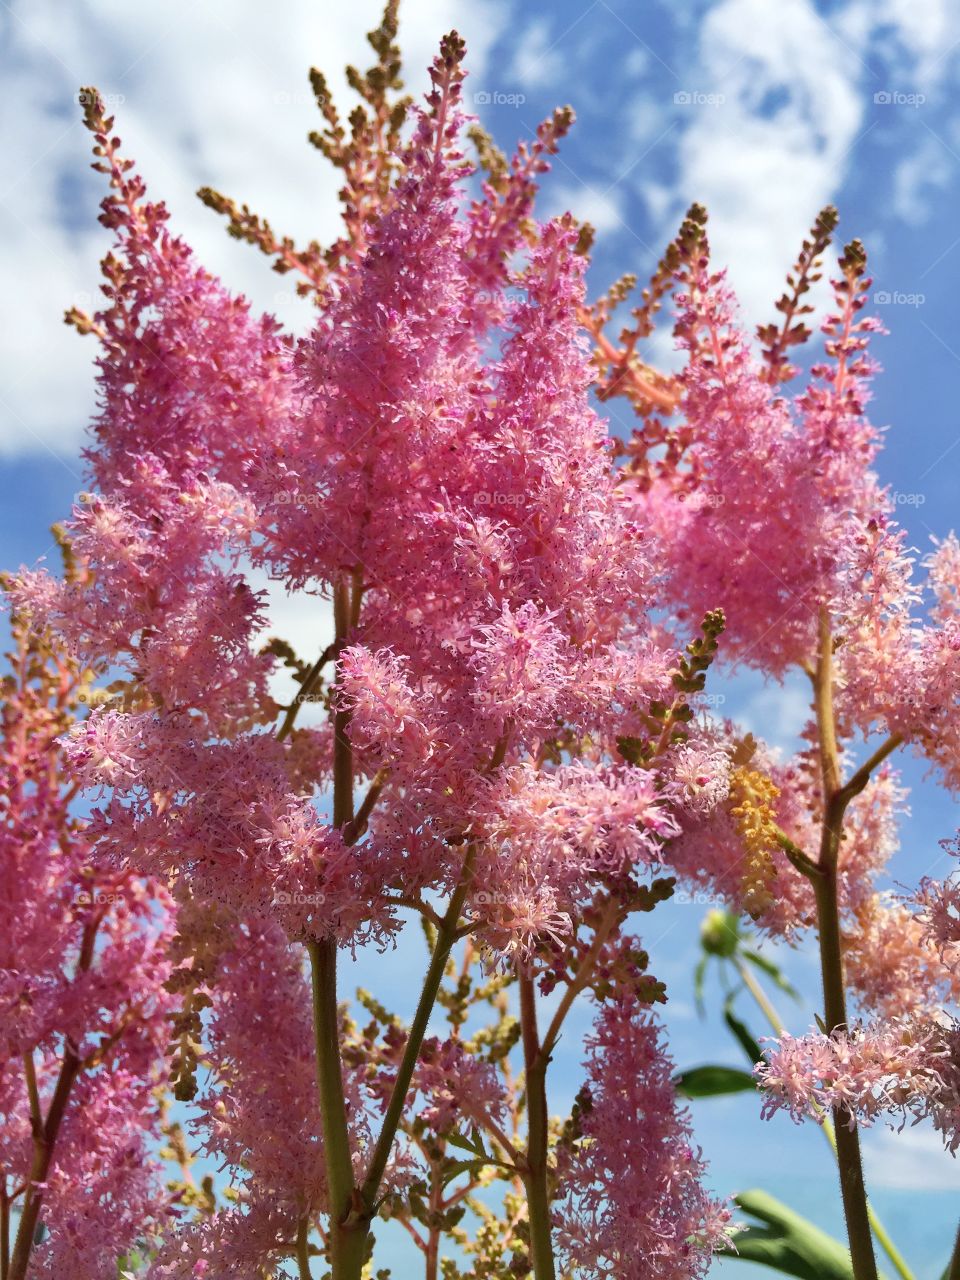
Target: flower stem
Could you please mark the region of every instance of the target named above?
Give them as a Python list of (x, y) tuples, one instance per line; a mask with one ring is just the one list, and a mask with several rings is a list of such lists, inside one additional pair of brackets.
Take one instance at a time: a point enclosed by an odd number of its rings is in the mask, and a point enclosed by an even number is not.
[(359, 1196), (365, 1211), (372, 1213), (406, 1101), (416, 1063), (452, 948), (457, 939), (459, 918), (472, 879), (474, 852), (472, 846), (466, 856), (461, 877), (438, 929), (433, 952), (382, 1125)]
[(6, 1175), (3, 1175), (2, 1187), (0, 1185), (0, 1280), (8, 1280), (9, 1266), (10, 1234), (10, 1199), (7, 1194), (6, 1185)]
[[(34, 1150), (32, 1166), (8, 1272), (8, 1280), (26, 1280), (27, 1273), (43, 1202), (45, 1186), (52, 1166), (56, 1143), (74, 1084), (83, 1066), (72, 1042), (66, 1041), (60, 1068), (47, 1114), (43, 1118), (32, 1050), (24, 1056), (24, 1064)], [(87, 973), (93, 964), (96, 937), (101, 917), (97, 915), (89, 920), (83, 930), (77, 967), (79, 973)]]
[(308, 941), (307, 948), (311, 962), (316, 1059), (330, 1216), (330, 1251), (333, 1280), (358, 1280), (362, 1266), (364, 1239), (359, 1242), (359, 1261), (357, 1261), (357, 1233), (351, 1220), (355, 1190), (344, 1094), (340, 1050), (340, 1031), (336, 981), (337, 949), (335, 940)]
[[(820, 611), (818, 660), (814, 676), (815, 706), (818, 729), (823, 789), (823, 815), (820, 853), (816, 871), (810, 875), (816, 900), (826, 1034), (830, 1034), (847, 1028), (847, 1020), (838, 893), (838, 861), (845, 809), (855, 793), (842, 787), (833, 700), (832, 641), (829, 617), (825, 608)], [(850, 1127), (850, 1116), (840, 1107), (833, 1111), (838, 1169), (852, 1265), (855, 1280), (878, 1280), (873, 1244), (857, 1126)]]
[(960, 1228), (958, 1228), (955, 1244), (948, 1269), (946, 1275), (945, 1280), (960, 1280)]
[(80, 1060), (69, 1044), (65, 1049), (60, 1071), (45, 1121), (39, 1126), (33, 1121), (34, 1154), (30, 1177), (18, 1228), (8, 1274), (10, 1280), (25, 1280), (33, 1247), (43, 1201), (43, 1189), (51, 1168), (56, 1141), (72, 1088), (80, 1069)]
[[(329, 1247), (333, 1280), (359, 1280), (363, 1268), (369, 1224), (358, 1222), (353, 1208), (356, 1194), (344, 1093), (340, 1047), (340, 1025), (337, 994), (337, 941), (332, 938), (306, 941), (311, 965), (316, 1062), (330, 1218)], [(353, 754), (349, 736), (349, 712), (342, 708), (335, 711), (333, 758), (333, 824), (346, 831), (354, 817), (353, 784)], [(335, 649), (339, 664), (339, 651), (353, 625), (358, 604), (351, 597), (350, 584), (343, 582), (334, 587)]]
[(304, 1215), (298, 1225), (296, 1241), (296, 1255), (298, 1270), (298, 1280), (312, 1280), (312, 1276), (309, 1258), (309, 1236), (310, 1224), (309, 1215)]
[[(766, 1018), (771, 1028), (778, 1037), (785, 1033), (786, 1027), (778, 1012), (757, 978), (741, 960), (735, 958), (734, 965), (740, 977)], [(873, 1234), (902, 1280), (915, 1280), (913, 1273), (888, 1233), (882, 1221), (868, 1202), (868, 1214)], [(834, 1128), (831, 1120), (824, 1115), (823, 1122), (819, 1127), (833, 1154), (837, 1159), (837, 1146)], [(960, 1272), (956, 1279), (960, 1280)]]
[(759, 982), (746, 964), (737, 957), (733, 962), (737, 972), (746, 987), (763, 1013), (771, 1027), (778, 1036), (782, 1035), (786, 1029), (777, 1011)]
[(525, 1086), (527, 1106), (528, 1139), (524, 1175), (528, 1207), (532, 1261), (535, 1280), (555, 1280), (556, 1275), (552, 1243), (550, 1200), (548, 1181), (548, 1112), (546, 1088), (546, 1071), (550, 1055), (543, 1051), (537, 1026), (536, 993), (533, 977), (520, 974), (519, 981), (522, 1038), (525, 1067)]

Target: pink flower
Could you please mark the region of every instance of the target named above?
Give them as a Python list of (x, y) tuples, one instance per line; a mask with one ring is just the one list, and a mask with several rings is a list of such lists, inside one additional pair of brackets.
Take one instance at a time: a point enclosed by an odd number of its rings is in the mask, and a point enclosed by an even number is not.
[(864, 1026), (826, 1036), (816, 1032), (797, 1039), (784, 1033), (756, 1072), (765, 1094), (764, 1115), (769, 1117), (783, 1107), (798, 1122), (810, 1114), (819, 1120), (833, 1107), (843, 1113), (852, 1128), (858, 1121), (869, 1126), (877, 1117), (930, 1118), (952, 1152), (960, 1145), (960, 1075), (957, 1068), (957, 1028), (950, 1024), (921, 1019), (916, 1021), (892, 1021)]
[(580, 1140), (573, 1153), (564, 1179), (569, 1194), (559, 1214), (561, 1244), (570, 1263), (588, 1277), (653, 1277), (674, 1280), (705, 1274), (713, 1250), (725, 1241), (730, 1213), (702, 1190), (703, 1160), (692, 1143), (688, 1115), (679, 1107), (671, 1081), (673, 1067), (662, 1046), (662, 1031), (649, 1012), (632, 997), (619, 996), (601, 1006), (593, 1034), (588, 1039), (587, 1086), (580, 1100)]

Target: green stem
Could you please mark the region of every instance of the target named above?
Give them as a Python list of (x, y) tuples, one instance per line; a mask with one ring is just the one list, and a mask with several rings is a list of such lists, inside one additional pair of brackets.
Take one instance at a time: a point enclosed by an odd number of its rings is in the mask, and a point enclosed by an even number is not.
[(777, 1036), (781, 1036), (785, 1032), (786, 1028), (780, 1019), (777, 1011), (759, 982), (746, 964), (740, 958), (734, 958), (734, 966), (739, 976), (761, 1010)]
[(312, 1276), (309, 1258), (309, 1232), (310, 1228), (309, 1215), (304, 1215), (298, 1225), (296, 1244), (296, 1256), (298, 1268), (298, 1280), (312, 1280)]
[(524, 1178), (527, 1196), (532, 1261), (535, 1280), (555, 1280), (556, 1275), (552, 1243), (550, 1200), (548, 1181), (548, 1111), (546, 1087), (546, 1073), (549, 1057), (541, 1046), (537, 1024), (535, 979), (521, 974), (519, 980), (522, 1038), (524, 1054), (528, 1133)]
[(314, 1020), (317, 1037), (318, 1078), (331, 1206), (337, 1210), (331, 1214), (330, 1252), (333, 1280), (359, 1280), (367, 1252), (370, 1226), (377, 1209), (377, 1198), (408, 1096), (411, 1080), (452, 948), (458, 936), (458, 923), (472, 876), (473, 852), (469, 851), (461, 877), (438, 929), (436, 941), (403, 1055), (365, 1179), (360, 1187), (354, 1185), (346, 1120), (339, 1049), (339, 1018), (336, 1001), (335, 944), (308, 942), (314, 978)]
[(0, 1188), (0, 1280), (8, 1280), (10, 1240), (10, 1200), (7, 1195), (6, 1188), (6, 1176), (4, 1175), (2, 1188)]
[(330, 1213), (330, 1251), (333, 1280), (358, 1280), (362, 1266), (366, 1231), (360, 1232), (352, 1219), (355, 1190), (343, 1087), (340, 1047), (340, 1031), (336, 981), (337, 946), (334, 940), (312, 941), (306, 943), (311, 963), (317, 1073)]
[[(838, 860), (845, 810), (856, 791), (842, 787), (833, 699), (832, 640), (829, 616), (825, 608), (820, 609), (817, 667), (813, 678), (822, 775), (824, 816), (822, 821), (820, 855), (816, 871), (810, 875), (816, 899), (826, 1031), (828, 1035), (847, 1029), (847, 1021), (838, 894)], [(855, 1280), (878, 1280), (857, 1126), (848, 1127), (849, 1115), (840, 1107), (833, 1112), (840, 1184), (852, 1264)]]
[[(354, 1180), (342, 1074), (337, 983), (337, 943), (331, 938), (322, 941), (310, 940), (306, 943), (311, 965), (316, 1061), (330, 1217), (329, 1248), (333, 1280), (360, 1280), (365, 1257), (369, 1224), (359, 1220), (355, 1210), (356, 1189)], [(349, 735), (349, 711), (339, 709), (334, 716), (333, 776), (333, 824), (346, 832), (353, 820), (353, 755)], [(334, 587), (335, 648), (337, 655), (354, 621), (360, 602), (351, 596), (350, 584), (343, 582)]]
[[(839, 844), (839, 827), (834, 824), (829, 804), (824, 823), (824, 849), (827, 856), (821, 855), (821, 872), (812, 881), (816, 898), (826, 1034), (830, 1035), (848, 1028), (843, 974), (842, 947), (837, 886), (836, 855)], [(849, 1127), (849, 1115), (841, 1108), (834, 1108), (833, 1117), (837, 1160), (852, 1263), (856, 1280), (878, 1280), (858, 1131)]]
[(69, 1046), (64, 1049), (64, 1056), (47, 1117), (41, 1128), (34, 1131), (34, 1157), (9, 1269), (9, 1280), (25, 1280), (43, 1202), (43, 1186), (46, 1182), (52, 1165), (54, 1149), (71, 1090), (80, 1070), (80, 1060)]
[(960, 1280), (960, 1228), (958, 1228), (957, 1235), (946, 1278), (946, 1280)]
[(372, 1214), (395, 1137), (402, 1116), (414, 1070), (452, 948), (457, 939), (459, 919), (472, 879), (474, 852), (472, 847), (467, 854), (459, 882), (438, 929), (433, 952), (379, 1135), (360, 1194), (365, 1212)]
[[(734, 962), (735, 968), (774, 1032), (779, 1037), (785, 1033), (786, 1027), (778, 1012), (756, 977), (738, 957)], [(873, 1234), (902, 1280), (916, 1280), (905, 1260), (890, 1237), (883, 1223), (868, 1201), (867, 1211)], [(837, 1159), (837, 1148), (835, 1134), (832, 1122), (828, 1117), (824, 1117), (823, 1122), (819, 1127), (833, 1154)], [(956, 1280), (960, 1280), (959, 1273)]]

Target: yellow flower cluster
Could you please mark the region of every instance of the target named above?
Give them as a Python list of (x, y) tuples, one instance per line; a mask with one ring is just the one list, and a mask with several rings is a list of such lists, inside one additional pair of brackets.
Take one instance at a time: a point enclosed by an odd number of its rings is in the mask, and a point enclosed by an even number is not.
[(745, 847), (745, 861), (742, 885), (744, 907), (752, 917), (761, 914), (771, 902), (770, 887), (775, 871), (772, 853), (777, 844), (777, 826), (773, 805), (779, 794), (779, 788), (767, 775), (757, 770), (742, 766), (732, 771), (730, 788), (731, 812)]

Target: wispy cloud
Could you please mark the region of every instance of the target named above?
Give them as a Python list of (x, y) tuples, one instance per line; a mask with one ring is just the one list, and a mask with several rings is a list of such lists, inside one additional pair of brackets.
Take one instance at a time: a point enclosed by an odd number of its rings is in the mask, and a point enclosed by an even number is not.
[[(94, 404), (91, 369), (94, 345), (59, 323), (69, 305), (95, 306), (99, 281), (98, 262), (109, 242), (95, 220), (103, 183), (88, 171), (90, 140), (82, 126), (76, 96), (81, 84), (96, 84), (115, 108), (116, 126), (155, 195), (168, 201), (177, 228), (210, 268), (264, 309), (292, 318), (305, 304), (246, 247), (229, 241), (217, 219), (195, 199), (195, 188), (208, 183), (248, 202), (280, 229), (303, 241), (336, 236), (338, 177), (304, 139), (318, 119), (306, 75), (311, 61), (323, 67), (349, 107), (341, 68), (349, 61), (365, 66), (372, 55), (363, 35), (379, 21), (382, 0), (363, 0), (336, 9), (335, 20), (312, 0), (290, 0), (281, 11), (214, 0), (202, 5), (176, 0), (160, 6), (128, 5), (115, 0), (83, 0), (65, 8), (51, 0), (15, 1), (0, 7), (3, 35), (4, 164), (0, 186), (0, 324), (6, 336), (0, 360), (0, 453), (49, 448), (73, 454)], [(482, 79), (485, 58), (505, 13), (502, 0), (419, 0), (404, 7), (402, 36), (412, 91), (422, 92), (440, 34), (456, 25), (469, 41), (472, 75)]]

